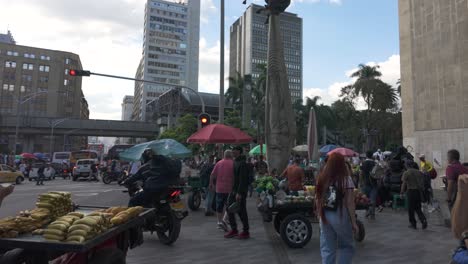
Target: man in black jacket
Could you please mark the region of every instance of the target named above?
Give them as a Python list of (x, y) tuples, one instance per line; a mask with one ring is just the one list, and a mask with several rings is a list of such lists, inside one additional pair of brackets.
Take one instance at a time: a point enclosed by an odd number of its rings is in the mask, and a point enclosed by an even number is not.
[(44, 183), (43, 182), (45, 177), (44, 173), (45, 169), (45, 165), (43, 164), (41, 164), (39, 168), (37, 174), (38, 172), (38, 176), (37, 180), (36, 185), (44, 185)]
[(238, 203), (239, 209), (237, 212), (241, 220), (243, 227), (243, 231), (239, 235), (236, 220), (235, 213), (229, 213), (229, 220), (231, 227), (231, 231), (226, 234), (224, 238), (232, 238), (237, 236), (241, 239), (247, 239), (250, 237), (249, 230), (249, 225), (246, 205), (246, 201), (248, 190), (248, 179), (249, 173), (246, 161), (246, 157), (242, 155), (243, 151), (242, 147), (237, 146), (233, 150), (233, 156), (235, 157), (234, 164), (234, 176), (233, 189), (229, 197), (229, 206), (236, 202)]
[(127, 186), (138, 181), (143, 181), (143, 192), (138, 193), (130, 199), (129, 206), (149, 206), (153, 200), (157, 200), (168, 188), (172, 182), (172, 178), (176, 176), (175, 174), (177, 169), (175, 162), (173, 162), (168, 158), (161, 155), (157, 155), (150, 149), (146, 149), (142, 155), (142, 162), (144, 163), (140, 168), (137, 173), (133, 175), (124, 181), (123, 185)]

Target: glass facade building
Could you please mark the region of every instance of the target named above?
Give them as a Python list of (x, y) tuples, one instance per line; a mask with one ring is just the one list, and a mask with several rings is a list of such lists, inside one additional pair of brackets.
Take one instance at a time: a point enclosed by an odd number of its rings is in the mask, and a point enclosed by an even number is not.
[[(260, 66), (267, 63), (268, 41), (268, 26), (265, 22), (267, 18), (264, 13), (257, 14), (256, 12), (262, 6), (252, 4), (247, 9), (244, 14), (231, 25), (230, 30), (230, 56), (229, 75), (233, 77), (237, 76), (237, 72), (243, 76), (251, 74), (253, 83), (260, 76), (261, 72)], [(302, 98), (303, 88), (303, 76), (302, 71), (303, 67), (302, 54), (302, 19), (295, 14), (286, 12), (280, 15), (280, 25), (282, 32), (285, 60), (288, 75), (290, 92), (293, 101)]]
[(179, 0), (175, 1), (165, 0), (148, 0), (145, 9), (144, 32), (142, 58), (136, 73), (136, 78), (161, 83), (155, 84), (136, 82), (134, 94), (134, 107), (132, 119), (139, 121), (147, 121), (150, 113), (154, 109), (152, 105), (157, 97), (171, 88), (178, 86), (187, 86), (198, 91), (199, 36), (200, 26), (200, 0)]

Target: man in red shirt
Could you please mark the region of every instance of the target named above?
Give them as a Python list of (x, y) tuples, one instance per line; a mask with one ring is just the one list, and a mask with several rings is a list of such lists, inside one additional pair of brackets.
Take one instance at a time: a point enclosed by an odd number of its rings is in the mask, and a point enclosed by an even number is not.
[(305, 175), (304, 176), (304, 171), (300, 166), (301, 161), (299, 158), (295, 159), (293, 164), (287, 167), (281, 175), (281, 177), (283, 177), (287, 178), (288, 182), (288, 188), (290, 192), (296, 192), (300, 190), (303, 190), (303, 183)]
[(460, 154), (457, 150), (453, 149), (448, 151), (447, 156), (449, 164), (446, 169), (446, 175), (448, 183), (447, 190), (447, 201), (450, 209), (450, 211), (456, 198), (457, 192), (457, 184), (459, 175), (468, 174), (468, 169), (460, 163)]

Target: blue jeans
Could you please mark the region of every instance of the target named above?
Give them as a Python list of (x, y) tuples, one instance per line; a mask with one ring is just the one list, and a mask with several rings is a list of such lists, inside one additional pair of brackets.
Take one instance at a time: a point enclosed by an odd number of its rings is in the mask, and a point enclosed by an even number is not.
[(378, 190), (377, 186), (374, 186), (366, 185), (363, 190), (362, 190), (365, 195), (370, 199), (371, 203), (371, 204), (368, 211), (368, 215), (373, 216), (375, 216), (375, 209), (378, 191)]
[[(327, 221), (327, 225), (320, 220), (320, 245), (322, 261), (322, 264), (345, 264), (352, 263), (352, 259), (355, 252), (352, 226), (349, 214), (346, 208), (342, 210), (338, 209), (337, 211), (325, 211), (325, 217)], [(338, 259), (338, 263), (337, 260), (337, 252), (339, 252)]]
[(213, 203), (215, 196), (215, 192), (211, 190), (207, 187), (206, 190), (206, 208), (205, 212), (213, 212)]

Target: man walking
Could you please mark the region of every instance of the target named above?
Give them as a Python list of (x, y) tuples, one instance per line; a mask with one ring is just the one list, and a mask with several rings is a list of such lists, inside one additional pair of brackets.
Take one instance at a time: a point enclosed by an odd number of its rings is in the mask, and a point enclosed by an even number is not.
[(231, 150), (226, 150), (224, 153), (224, 157), (221, 161), (217, 162), (213, 169), (211, 173), (210, 180), (209, 189), (216, 192), (216, 210), (218, 222), (218, 228), (224, 230), (226, 233), (228, 230), (227, 225), (223, 219), (226, 204), (227, 204), (228, 197), (232, 189), (234, 178), (234, 164), (232, 152)]
[(232, 191), (229, 197), (229, 206), (236, 202), (238, 203), (239, 209), (237, 213), (239, 216), (243, 226), (243, 232), (239, 234), (236, 221), (235, 213), (229, 212), (229, 220), (231, 227), (231, 231), (225, 234), (225, 238), (232, 238), (237, 236), (241, 239), (246, 239), (250, 238), (249, 229), (249, 225), (246, 205), (246, 201), (248, 190), (248, 168), (246, 162), (246, 157), (242, 155), (243, 151), (242, 147), (237, 146), (233, 149), (234, 161), (234, 179)]
[(371, 177), (371, 173), (376, 164), (376, 163), (373, 159), (373, 154), (371, 150), (366, 153), (366, 160), (362, 163), (361, 170), (361, 178), (360, 182), (362, 182), (361, 188), (363, 193), (367, 195), (371, 200), (371, 204), (367, 213), (365, 217), (370, 217), (371, 221), (375, 219), (375, 211), (376, 201), (378, 190), (377, 182)]
[(410, 225), (409, 228), (417, 229), (417, 223), (415, 217), (416, 212), (422, 224), (422, 229), (427, 229), (427, 221), (425, 216), (422, 211), (421, 206), (421, 193), (424, 188), (424, 176), (419, 170), (418, 165), (414, 162), (408, 162), (407, 166), (408, 170), (404, 173), (402, 179), (403, 183), (402, 185), (400, 194), (402, 195), (406, 192), (408, 203), (408, 212)]
[(38, 176), (37, 180), (36, 185), (44, 185), (43, 181), (44, 181), (45, 176), (44, 174), (45, 168), (44, 164), (41, 164), (38, 170)]
[(450, 211), (452, 208), (457, 195), (457, 184), (459, 175), (468, 174), (468, 169), (463, 166), (460, 162), (460, 154), (457, 150), (453, 149), (448, 151), (447, 156), (448, 162), (449, 164), (446, 169), (446, 175), (448, 184), (447, 189), (447, 201)]

